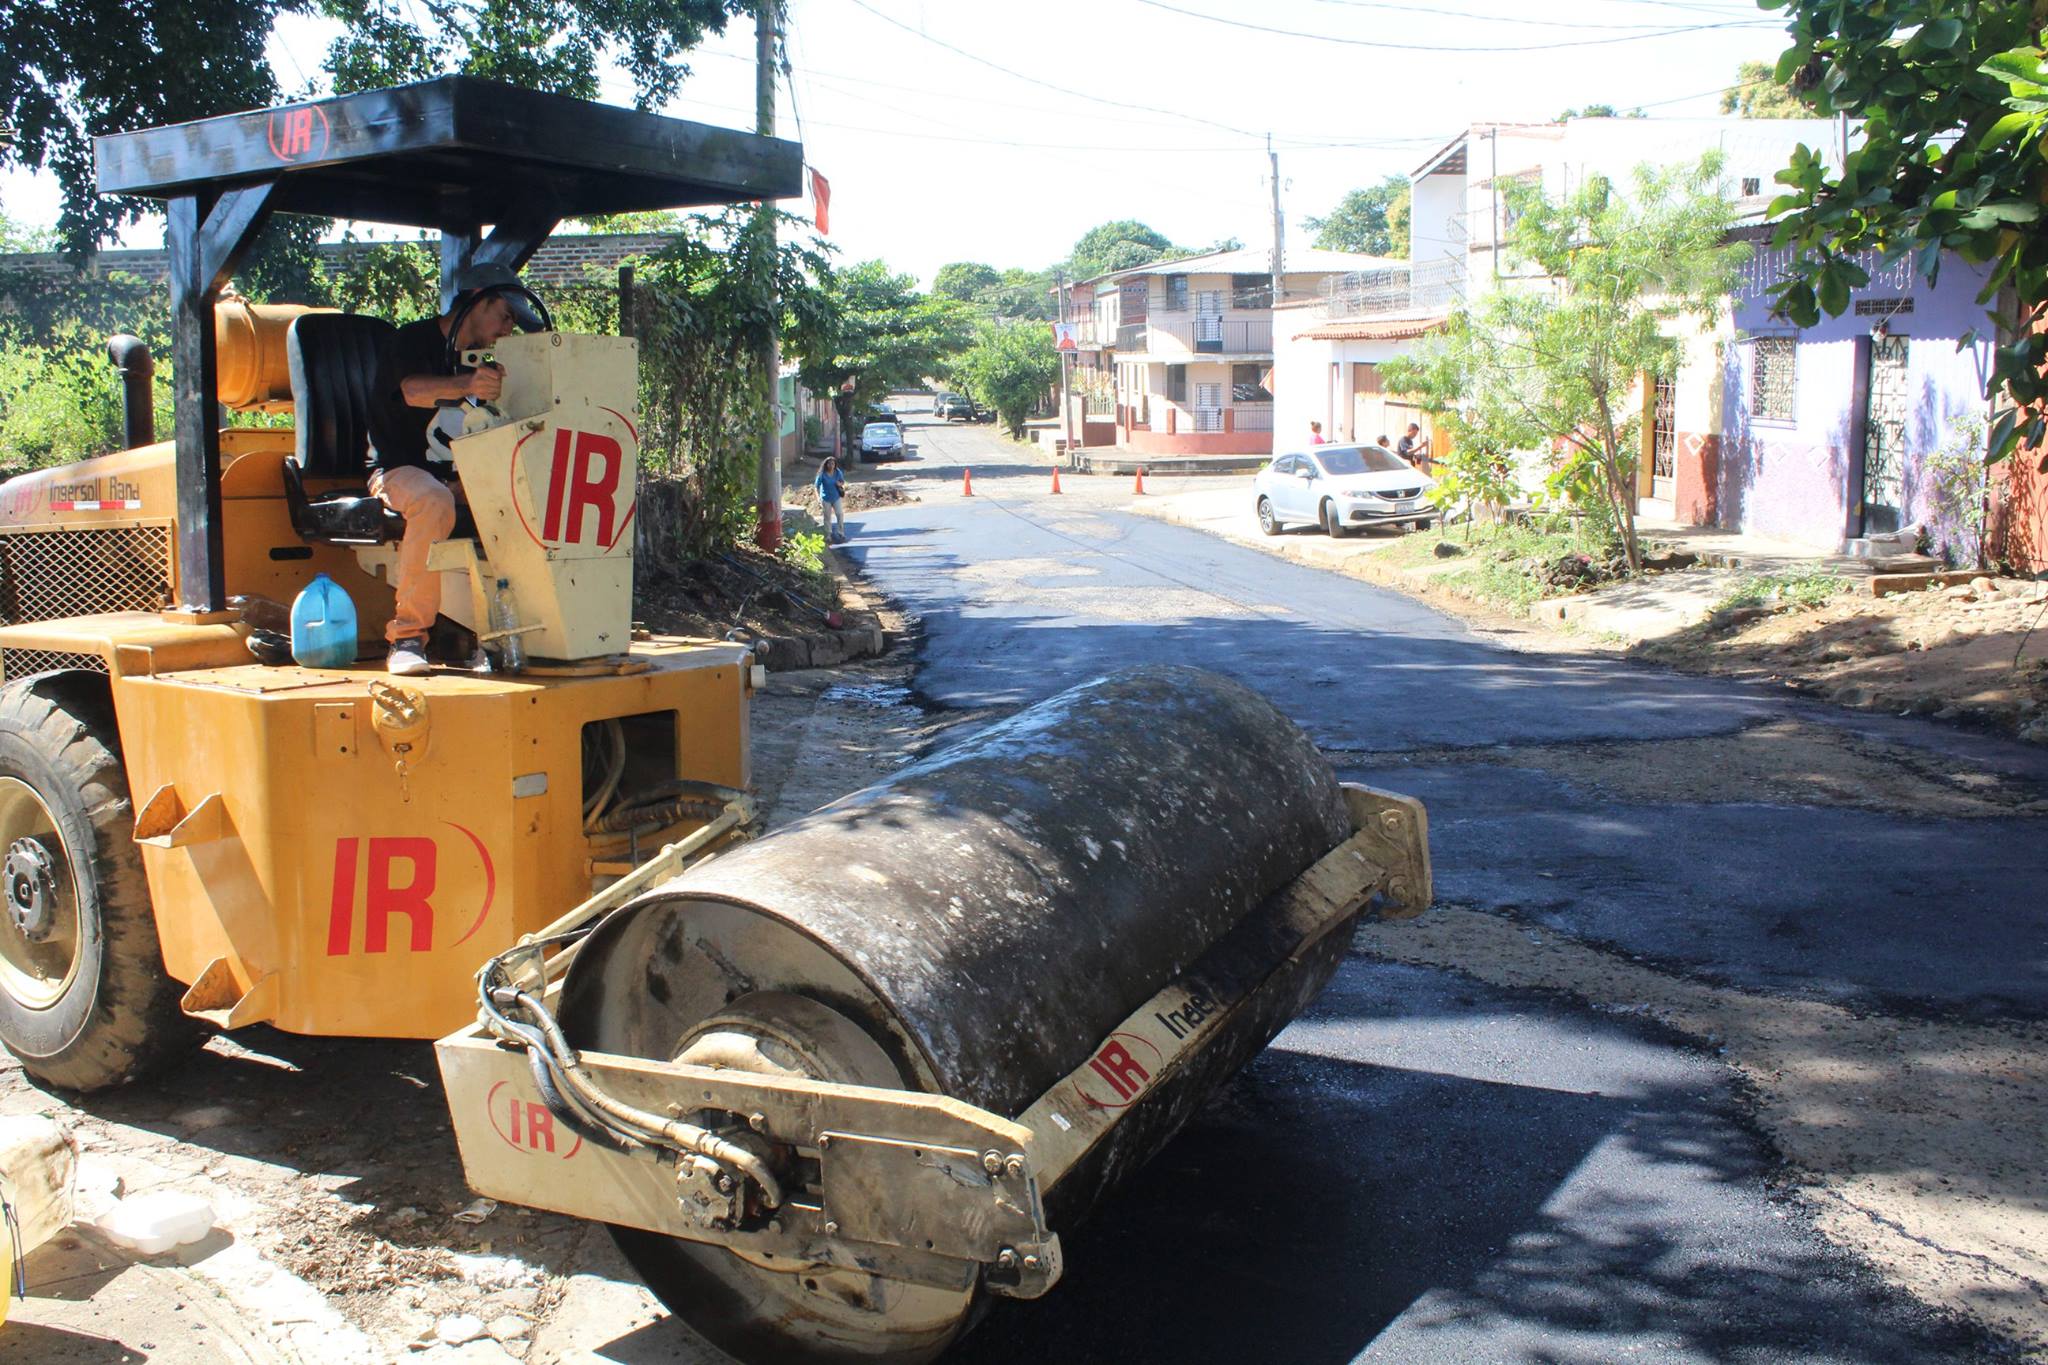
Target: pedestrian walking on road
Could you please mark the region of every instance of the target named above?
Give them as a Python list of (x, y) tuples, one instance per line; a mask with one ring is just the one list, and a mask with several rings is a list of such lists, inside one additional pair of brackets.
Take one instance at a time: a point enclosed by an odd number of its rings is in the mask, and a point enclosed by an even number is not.
[(847, 539), (842, 504), (845, 481), (839, 470), (836, 457), (828, 456), (823, 461), (814, 482), (820, 501), (821, 515), (828, 543), (843, 542)]

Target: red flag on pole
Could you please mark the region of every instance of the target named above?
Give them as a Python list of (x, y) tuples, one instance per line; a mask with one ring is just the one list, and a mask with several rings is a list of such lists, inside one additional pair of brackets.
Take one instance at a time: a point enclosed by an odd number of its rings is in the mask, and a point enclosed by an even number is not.
[(822, 236), (829, 233), (828, 219), (830, 195), (829, 181), (813, 167), (809, 172), (810, 183), (815, 206), (815, 228)]

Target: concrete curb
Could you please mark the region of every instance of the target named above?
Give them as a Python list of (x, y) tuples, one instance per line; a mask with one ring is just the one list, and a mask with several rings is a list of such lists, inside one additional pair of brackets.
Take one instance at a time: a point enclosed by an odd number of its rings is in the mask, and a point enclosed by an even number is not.
[(755, 654), (771, 673), (833, 666), (882, 654), (887, 645), (886, 637), (870, 599), (852, 580), (834, 554), (827, 552), (825, 566), (839, 584), (842, 615), (850, 620), (847, 626), (787, 636), (761, 636), (755, 643)]

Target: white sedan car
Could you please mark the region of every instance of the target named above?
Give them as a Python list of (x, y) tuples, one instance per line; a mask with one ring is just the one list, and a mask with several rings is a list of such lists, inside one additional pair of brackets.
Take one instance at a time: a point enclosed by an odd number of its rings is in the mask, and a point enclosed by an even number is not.
[(1438, 514), (1425, 498), (1434, 481), (1388, 449), (1377, 445), (1323, 445), (1304, 452), (1277, 456), (1255, 477), (1256, 512), (1262, 533), (1276, 536), (1287, 524), (1319, 524), (1331, 537), (1340, 537), (1367, 526), (1410, 523), (1424, 530)]

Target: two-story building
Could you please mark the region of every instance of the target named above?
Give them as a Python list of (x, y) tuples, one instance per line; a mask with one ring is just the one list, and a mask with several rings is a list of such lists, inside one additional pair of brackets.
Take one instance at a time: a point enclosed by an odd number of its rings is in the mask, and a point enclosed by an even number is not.
[[(1826, 120), (1592, 118), (1536, 124), (1475, 123), (1432, 153), (1411, 174), (1409, 259), (1330, 280), (1316, 295), (1277, 312), (1275, 383), (1277, 426), (1286, 440), (1305, 441), (1313, 421), (1332, 439), (1370, 441), (1385, 435), (1397, 440), (1411, 420), (1429, 432), (1429, 415), (1382, 385), (1379, 367), (1442, 325), (1452, 311), (1496, 288), (1532, 282), (1534, 270), (1516, 264), (1507, 246), (1513, 225), (1507, 190), (1518, 184), (1536, 184), (1554, 199), (1566, 196), (1598, 177), (1623, 186), (1638, 166), (1695, 162), (1709, 150), (1721, 153), (1723, 191), (1736, 203), (1776, 192), (1771, 179), (1802, 142), (1839, 159), (1839, 124)], [(1718, 430), (1719, 385), (1706, 381), (1669, 388), (1663, 396), (1663, 465), (1654, 471), (1646, 458), (1640, 493), (1675, 501), (1677, 480), (1673, 460), (1686, 434)]]
[[(1114, 420), (1114, 444), (1120, 451), (1146, 455), (1266, 455), (1273, 451), (1274, 304), (1269, 250), (1241, 249), (1179, 259), (1112, 273), (1079, 283), (1069, 294), (1068, 315), (1077, 324), (1077, 354), (1070, 380), (1078, 392), (1106, 394)], [(1395, 263), (1359, 254), (1302, 248), (1286, 251), (1281, 298), (1313, 297), (1328, 279)]]

